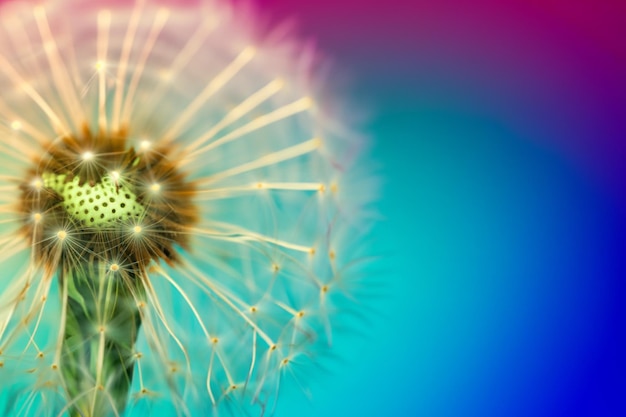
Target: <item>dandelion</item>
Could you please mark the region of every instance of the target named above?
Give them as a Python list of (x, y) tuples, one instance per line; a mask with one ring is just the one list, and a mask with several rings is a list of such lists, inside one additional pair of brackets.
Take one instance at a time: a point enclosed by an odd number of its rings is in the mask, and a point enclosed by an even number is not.
[(370, 178), (359, 169), (362, 142), (338, 121), (338, 111), (319, 88), (314, 54), (278, 31), (263, 33), (250, 22), (250, 14), (224, 0), (206, 0), (194, 5), (138, 0), (133, 4), (70, 0), (44, 2), (5, 2), (0, 8), (0, 391), (4, 415), (110, 417), (161, 407), (175, 415), (271, 414), (284, 383), (307, 388), (308, 367), (330, 348), (334, 324), (352, 308), (362, 269), (362, 237), (368, 230), (365, 213), (372, 195)]

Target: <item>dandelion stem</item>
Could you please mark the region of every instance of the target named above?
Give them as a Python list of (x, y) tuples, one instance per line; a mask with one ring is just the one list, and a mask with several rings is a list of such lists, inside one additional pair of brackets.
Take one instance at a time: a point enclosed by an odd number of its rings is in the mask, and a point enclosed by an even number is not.
[(71, 417), (104, 417), (121, 413), (125, 408), (129, 390), (132, 382), (134, 363), (134, 348), (141, 321), (134, 297), (140, 290), (137, 279), (118, 272), (112, 272), (101, 261), (95, 260), (91, 263), (75, 265), (62, 271), (61, 278), (68, 285), (65, 333), (62, 348), (61, 366), (69, 396), (77, 399), (70, 412)]

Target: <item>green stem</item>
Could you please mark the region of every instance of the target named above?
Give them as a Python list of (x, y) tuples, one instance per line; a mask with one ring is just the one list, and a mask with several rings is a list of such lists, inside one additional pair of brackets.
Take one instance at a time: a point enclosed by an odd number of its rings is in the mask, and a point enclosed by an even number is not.
[(108, 266), (97, 260), (90, 263), (83, 263), (62, 269), (61, 282), (67, 283), (67, 309), (62, 353), (61, 366), (69, 400), (74, 402), (70, 410), (70, 417), (108, 417), (122, 412), (126, 405), (128, 394), (132, 381), (135, 353), (134, 348), (141, 322), (136, 299), (141, 290), (136, 277), (118, 270), (114, 273)]

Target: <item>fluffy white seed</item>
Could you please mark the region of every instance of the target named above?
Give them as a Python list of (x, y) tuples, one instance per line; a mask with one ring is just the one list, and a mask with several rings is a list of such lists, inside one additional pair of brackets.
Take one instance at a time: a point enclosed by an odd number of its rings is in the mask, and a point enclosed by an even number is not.
[[(131, 2), (56, 0), (40, 4), (4, 2), (0, 7), (0, 255), (0, 394), (11, 380), (21, 406), (14, 414), (55, 416), (68, 410), (75, 398), (66, 398), (60, 359), (69, 288), (56, 274), (59, 263), (80, 259), (85, 249), (73, 240), (85, 233), (120, 232), (109, 248), (150, 247), (163, 229), (191, 239), (180, 251), (181, 262), (152, 262), (142, 270), (143, 294), (137, 293), (132, 303), (141, 313), (142, 325), (134, 356), (134, 374), (127, 410), (141, 415), (161, 398), (178, 412), (193, 415), (210, 407), (222, 414), (271, 410), (283, 383), (307, 386), (307, 376), (299, 371), (330, 349), (334, 321), (351, 308), (362, 257), (366, 256), (367, 215), (374, 183), (361, 162), (362, 140), (325, 108), (337, 108), (316, 76), (312, 52), (295, 42), (259, 30), (227, 0), (206, 0), (190, 6), (172, 0)], [(109, 140), (125, 134), (138, 158), (166, 158), (195, 185), (192, 200), (200, 216), (196, 223), (178, 225), (146, 224), (144, 218), (152, 205), (183, 198), (171, 185), (173, 172), (146, 171), (140, 181), (130, 172), (137, 162), (129, 160), (129, 173), (112, 166), (101, 182), (93, 183), (75, 176), (50, 172), (38, 162), (61, 136), (83, 137), (85, 130)], [(94, 271), (98, 294), (107, 300), (106, 280), (129, 280), (124, 260), (106, 258), (109, 254), (95, 254), (102, 257), (102, 270)], [(108, 156), (86, 149), (67, 164), (77, 170), (97, 170)], [(55, 194), (67, 217), (48, 207), (42, 212), (25, 210), (22, 200)], [(95, 199), (79, 209), (80, 193), (122, 193), (130, 197), (104, 207)], [(103, 315), (92, 339), (117, 338), (115, 318)], [(83, 381), (85, 395), (105, 397), (113, 389), (97, 377)], [(36, 260), (35, 248), (45, 248), (45, 259)], [(175, 204), (158, 208), (164, 213), (178, 210)], [(51, 236), (40, 232), (53, 225), (58, 232)], [(95, 362), (106, 363), (94, 353)]]

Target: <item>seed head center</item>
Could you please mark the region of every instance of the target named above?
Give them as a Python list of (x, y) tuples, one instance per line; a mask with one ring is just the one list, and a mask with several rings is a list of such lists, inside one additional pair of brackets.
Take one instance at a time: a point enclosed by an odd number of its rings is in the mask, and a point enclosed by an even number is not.
[(145, 216), (146, 210), (140, 202), (138, 196), (126, 186), (117, 184), (110, 176), (105, 176), (96, 184), (82, 183), (78, 176), (70, 180), (66, 174), (43, 173), (45, 187), (57, 193), (62, 199), (62, 203), (68, 216), (84, 225), (100, 229), (106, 228), (128, 219), (135, 219)]
[[(69, 136), (47, 143), (22, 185), (22, 200), (19, 208), (25, 215), (24, 234), (31, 241), (37, 257), (45, 262), (64, 262), (53, 250), (72, 251), (72, 255), (68, 252), (67, 261), (89, 263), (98, 260), (118, 260), (141, 268), (152, 260), (164, 260), (170, 264), (177, 259), (177, 251), (186, 247), (188, 234), (180, 232), (197, 222), (198, 212), (191, 198), (195, 189), (194, 184), (188, 181), (178, 165), (179, 158), (169, 149), (161, 149), (150, 143), (155, 152), (136, 152), (131, 140), (127, 139), (123, 131), (114, 135), (92, 134), (86, 127), (81, 137)], [(59, 240), (67, 240), (67, 244), (54, 247), (45, 243), (53, 235)], [(138, 149), (146, 148), (144, 142), (136, 144)]]

